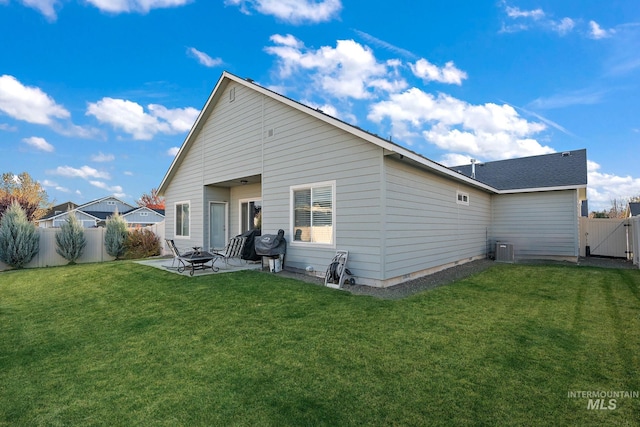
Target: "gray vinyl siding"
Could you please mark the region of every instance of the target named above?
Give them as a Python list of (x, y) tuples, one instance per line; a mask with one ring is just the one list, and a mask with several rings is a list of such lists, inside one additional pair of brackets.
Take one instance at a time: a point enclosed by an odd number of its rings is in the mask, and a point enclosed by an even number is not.
[(490, 235), (492, 242), (497, 241), (514, 244), (515, 259), (559, 257), (577, 257), (579, 248), (578, 202), (577, 191), (573, 190), (559, 191), (497, 195), (492, 196), (492, 223)]
[[(262, 95), (243, 86), (231, 84), (225, 91), (197, 137), (197, 142), (204, 145), (204, 154), (202, 158), (203, 180), (204, 184), (213, 184), (224, 181), (233, 180), (239, 180), (243, 177), (261, 174)], [(228, 94), (229, 88), (234, 88), (236, 93), (234, 101), (230, 102)]]
[[(382, 159), (382, 149), (306, 114), (269, 99), (265, 99), (265, 130), (273, 129), (273, 136), (266, 135), (264, 149), (264, 171), (262, 176), (263, 206), (262, 232), (272, 234), (283, 228), (289, 243), (286, 259), (286, 266), (303, 269), (309, 266), (323, 273), (337, 249), (349, 251), (349, 268), (356, 274), (363, 277), (380, 278), (380, 272), (380, 212), (380, 166)], [(292, 186), (316, 184), (335, 181), (336, 197), (334, 208), (336, 215), (334, 227), (335, 245), (306, 245), (292, 241), (290, 191)]]
[[(384, 279), (388, 279), (455, 262), (485, 255), (487, 250), (487, 233), (490, 222), (490, 195), (472, 188), (457, 184), (449, 180), (428, 172), (420, 171), (408, 165), (395, 160), (388, 159), (386, 163), (386, 209), (385, 252), (384, 256), (386, 268)], [(456, 199), (457, 191), (461, 191), (469, 194), (469, 205), (457, 204)]]
[[(133, 207), (129, 205), (113, 199), (107, 199), (100, 202), (92, 204), (82, 208), (83, 211), (89, 212), (115, 212), (116, 208), (120, 214), (130, 211)], [(115, 204), (108, 204), (108, 201), (115, 202)]]
[[(239, 180), (243, 177), (260, 174), (261, 170), (261, 108), (262, 96), (240, 85), (230, 84), (223, 93), (183, 158), (165, 192), (166, 206), (166, 238), (175, 238), (175, 202), (187, 200), (190, 204), (190, 239), (177, 238), (184, 244), (208, 247), (209, 221), (208, 217), (209, 201), (230, 201), (229, 221), (233, 219), (233, 203), (229, 200), (216, 200), (218, 197), (205, 192), (205, 186), (231, 180)], [(235, 100), (230, 103), (228, 93), (231, 88), (235, 88), (236, 92)], [(235, 235), (233, 225), (230, 223), (229, 236)]]
[(123, 215), (123, 219), (130, 224), (148, 224), (160, 222), (164, 220), (163, 216), (151, 210), (144, 210), (133, 212), (131, 214)]

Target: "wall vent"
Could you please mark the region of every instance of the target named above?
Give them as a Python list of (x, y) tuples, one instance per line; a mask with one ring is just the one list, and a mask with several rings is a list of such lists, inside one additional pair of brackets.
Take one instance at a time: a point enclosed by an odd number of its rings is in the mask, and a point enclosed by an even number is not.
[(513, 245), (509, 243), (497, 242), (496, 245), (496, 262), (514, 263), (514, 250)]

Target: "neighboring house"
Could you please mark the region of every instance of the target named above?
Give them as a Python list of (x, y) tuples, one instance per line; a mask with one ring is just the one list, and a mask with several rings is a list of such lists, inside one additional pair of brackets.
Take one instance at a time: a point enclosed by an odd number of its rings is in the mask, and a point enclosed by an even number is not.
[[(578, 227), (581, 202), (586, 199), (586, 151), (581, 150), (476, 166), (476, 178), (446, 167), (398, 145), (246, 80), (224, 72), (162, 181), (158, 191), (166, 200), (166, 236), (182, 246), (222, 247), (229, 238), (260, 224), (263, 234), (274, 234), (282, 228), (288, 241), (285, 267), (310, 271), (323, 275), (336, 250), (349, 250), (349, 268), (359, 283), (374, 286), (389, 286), (455, 265), (488, 256), (497, 241), (513, 243), (516, 258), (544, 258), (577, 261), (580, 242)], [(480, 170), (518, 170), (527, 177), (516, 174), (505, 180), (488, 174), (486, 178)], [(537, 166), (523, 168), (520, 163)]]
[(39, 226), (43, 228), (60, 227), (67, 219), (70, 214), (75, 215), (85, 228), (104, 226), (107, 219), (117, 211), (120, 213), (129, 226), (144, 226), (154, 224), (164, 220), (164, 212), (154, 210), (144, 207), (133, 206), (113, 196), (107, 196), (76, 207), (71, 210), (60, 212), (54, 211), (54, 215), (46, 216), (39, 221)]
[(640, 202), (630, 202), (628, 205), (628, 213), (627, 217), (631, 217), (640, 216)]

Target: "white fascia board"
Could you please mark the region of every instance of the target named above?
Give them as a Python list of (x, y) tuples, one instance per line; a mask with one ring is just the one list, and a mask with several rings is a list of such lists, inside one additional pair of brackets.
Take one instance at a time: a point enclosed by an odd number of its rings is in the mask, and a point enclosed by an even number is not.
[(513, 194), (520, 193), (541, 192), (556, 191), (573, 190), (577, 190), (583, 188), (587, 188), (587, 185), (578, 185), (576, 186), (569, 186), (547, 187), (529, 188), (506, 190), (502, 190), (498, 191), (498, 194)]

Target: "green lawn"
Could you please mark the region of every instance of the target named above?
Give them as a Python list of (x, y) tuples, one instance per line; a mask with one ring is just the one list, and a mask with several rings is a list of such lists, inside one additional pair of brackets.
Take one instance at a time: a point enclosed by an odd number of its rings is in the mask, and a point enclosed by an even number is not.
[(615, 409), (588, 409), (589, 398), (568, 396), (572, 391), (640, 391), (640, 271), (579, 267), (502, 264), (457, 283), (396, 301), (357, 296), (256, 271), (188, 278), (128, 262), (0, 272), (0, 425), (155, 425), (267, 425), (276, 426), (417, 425), (640, 425), (640, 398), (616, 398)]

